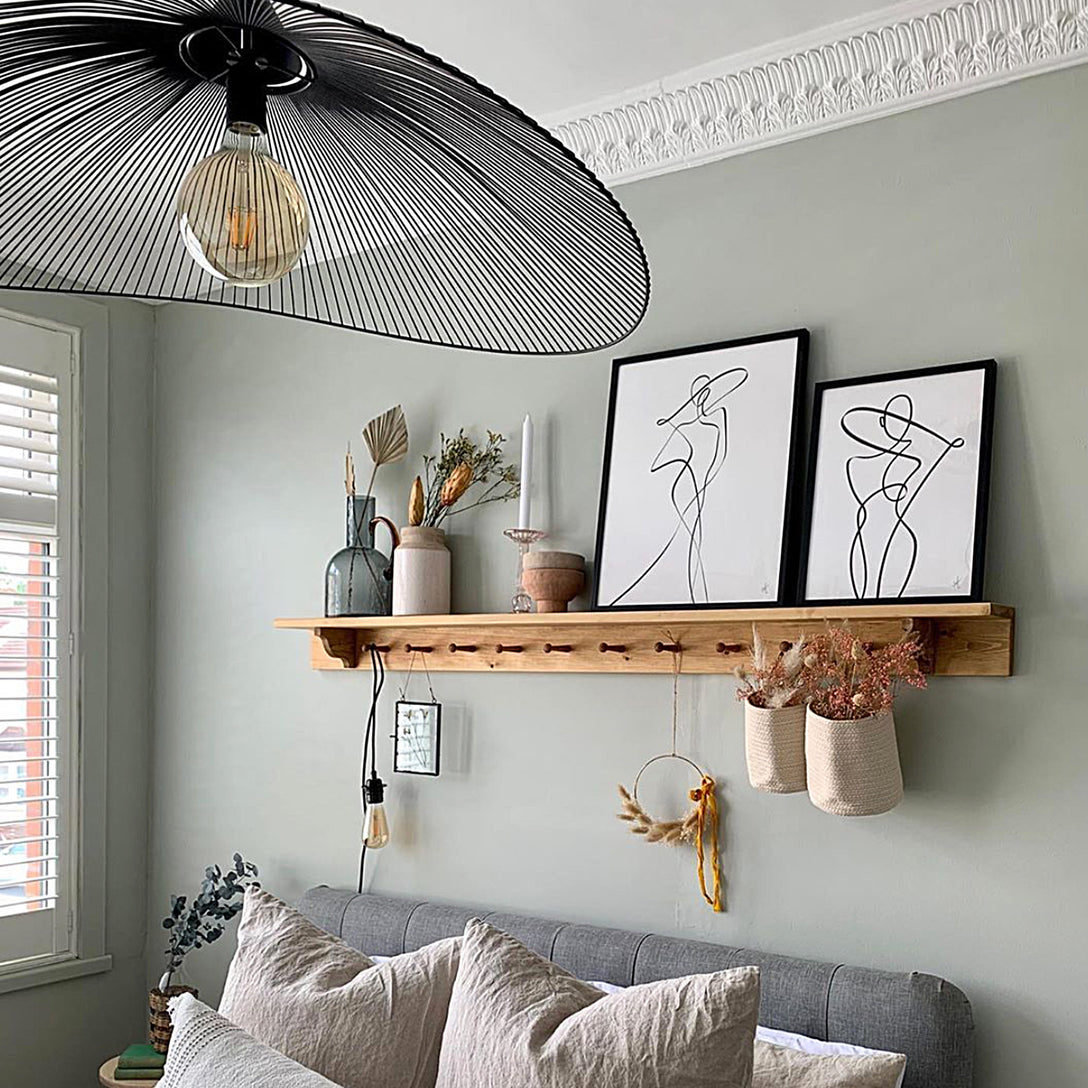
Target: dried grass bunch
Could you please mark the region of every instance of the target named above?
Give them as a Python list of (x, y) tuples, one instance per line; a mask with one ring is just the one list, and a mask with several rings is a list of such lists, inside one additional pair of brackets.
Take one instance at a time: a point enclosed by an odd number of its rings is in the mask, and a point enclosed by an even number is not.
[(922, 649), (914, 635), (882, 647), (877, 647), (856, 637), (847, 627), (831, 627), (813, 639), (810, 647), (813, 662), (810, 670), (818, 683), (809, 704), (815, 713), (832, 720), (859, 720), (891, 709), (897, 690), (903, 685), (925, 689), (926, 681), (918, 661)]
[(818, 694), (819, 674), (815, 669), (817, 661), (810, 647), (807, 636), (803, 636), (793, 643), (786, 641), (771, 645), (766, 642), (753, 626), (753, 663), (749, 669), (738, 666), (734, 671), (741, 684), (737, 691), (737, 698), (759, 708), (777, 709), (807, 704)]
[[(452, 438), (441, 433), (439, 454), (424, 456), (423, 512), (420, 524), (437, 528), (450, 514), (463, 512), (488, 503), (518, 498), (519, 480), (517, 467), (503, 461), (503, 445), (506, 441), (503, 435), (488, 431), (486, 444), (480, 447), (462, 431)], [(472, 489), (481, 488), (470, 496), (473, 500), (463, 505), (457, 505)]]
[(693, 843), (699, 828), (699, 812), (694, 808), (684, 819), (667, 821), (656, 819), (648, 814), (626, 788), (620, 784), (618, 790), (622, 800), (622, 811), (618, 814), (618, 818), (630, 824), (630, 829), (633, 834), (644, 836), (646, 842), (661, 842), (668, 845), (677, 845), (681, 843)]

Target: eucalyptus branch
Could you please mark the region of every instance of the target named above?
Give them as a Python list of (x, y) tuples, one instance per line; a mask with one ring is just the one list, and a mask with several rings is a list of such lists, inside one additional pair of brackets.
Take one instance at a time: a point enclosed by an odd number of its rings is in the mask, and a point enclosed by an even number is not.
[(248, 885), (258, 887), (258, 868), (236, 852), (233, 856), (233, 866), (224, 871), (217, 865), (206, 868), (200, 892), (190, 903), (186, 896), (171, 896), (171, 914), (162, 921), (163, 928), (169, 931), (170, 937), (167, 951), (167, 977), (181, 965), (185, 956), (192, 950), (214, 942), (223, 934), (225, 924), (243, 909), (240, 899)]

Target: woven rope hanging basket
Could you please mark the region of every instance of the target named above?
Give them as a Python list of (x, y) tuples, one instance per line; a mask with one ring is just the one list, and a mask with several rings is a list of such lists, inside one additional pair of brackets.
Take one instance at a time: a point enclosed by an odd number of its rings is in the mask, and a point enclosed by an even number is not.
[(800, 792), (806, 790), (805, 727), (806, 707), (800, 706), (773, 709), (758, 707), (745, 702), (745, 746), (749, 782), (756, 790), (779, 794)]
[(860, 816), (884, 813), (898, 805), (903, 795), (903, 784), (898, 752), (893, 714), (890, 710), (864, 719), (849, 721), (829, 720), (808, 709), (805, 730), (805, 750), (808, 792), (814, 805), (831, 814), (843, 816)]

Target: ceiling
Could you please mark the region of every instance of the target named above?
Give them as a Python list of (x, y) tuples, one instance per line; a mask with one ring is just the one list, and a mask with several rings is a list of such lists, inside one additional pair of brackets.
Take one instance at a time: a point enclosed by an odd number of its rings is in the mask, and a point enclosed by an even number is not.
[(545, 117), (698, 66), (875, 11), (914, 7), (909, 0), (888, 4), (865, 0), (547, 0), (472, 0), (468, 3), (428, 0), (326, 0), (330, 5), (353, 13), (424, 48), (480, 80), (531, 114)]

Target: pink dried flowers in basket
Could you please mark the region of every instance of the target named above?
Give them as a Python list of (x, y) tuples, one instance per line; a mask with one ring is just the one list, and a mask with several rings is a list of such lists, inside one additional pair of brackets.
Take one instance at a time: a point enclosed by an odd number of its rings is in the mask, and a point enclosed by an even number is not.
[(917, 661), (922, 649), (913, 636), (878, 648), (858, 638), (846, 626), (829, 628), (811, 641), (804, 668), (811, 675), (808, 684), (810, 709), (824, 718), (841, 721), (859, 720), (880, 714), (891, 709), (897, 692), (903, 685), (925, 689), (926, 681)]

